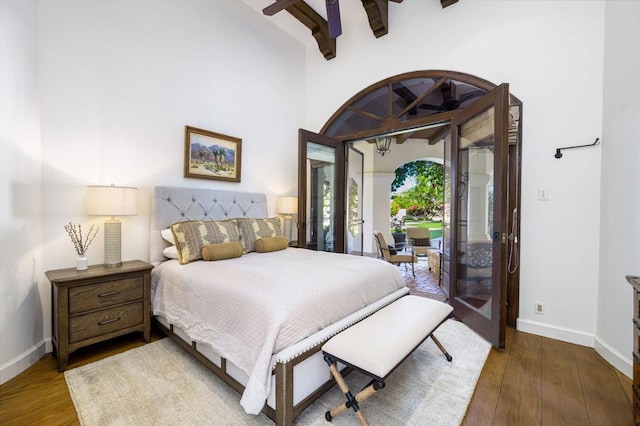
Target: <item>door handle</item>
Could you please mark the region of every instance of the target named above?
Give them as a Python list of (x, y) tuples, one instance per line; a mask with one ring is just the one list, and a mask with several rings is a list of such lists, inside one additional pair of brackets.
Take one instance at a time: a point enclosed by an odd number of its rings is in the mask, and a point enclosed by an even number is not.
[(505, 233), (502, 233), (495, 231), (492, 236), (493, 241), (505, 243), (507, 239), (507, 237)]

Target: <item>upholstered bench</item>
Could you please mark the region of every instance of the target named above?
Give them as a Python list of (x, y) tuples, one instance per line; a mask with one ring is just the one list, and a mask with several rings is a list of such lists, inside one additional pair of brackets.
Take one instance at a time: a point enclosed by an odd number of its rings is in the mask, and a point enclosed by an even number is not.
[[(399, 299), (333, 337), (322, 346), (324, 357), (334, 378), (347, 399), (345, 403), (326, 413), (325, 417), (329, 422), (334, 417), (352, 407), (362, 426), (368, 424), (358, 404), (366, 399), (385, 386), (384, 381), (423, 341), (430, 337), (450, 362), (451, 357), (433, 334), (435, 329), (451, 316), (453, 309), (450, 305), (431, 299), (409, 295)], [(372, 378), (371, 382), (354, 397), (337, 367), (337, 361)]]

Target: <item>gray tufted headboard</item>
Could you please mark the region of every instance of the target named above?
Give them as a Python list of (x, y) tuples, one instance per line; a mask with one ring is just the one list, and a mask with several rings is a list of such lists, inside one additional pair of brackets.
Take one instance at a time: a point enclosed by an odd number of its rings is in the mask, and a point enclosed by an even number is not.
[(160, 231), (170, 227), (171, 223), (190, 220), (222, 220), (241, 217), (260, 218), (267, 217), (266, 195), (262, 193), (253, 193), (229, 191), (158, 186), (154, 188), (152, 200), (151, 213), (150, 248), (150, 263), (156, 263), (166, 260), (162, 253), (163, 249), (169, 245), (161, 236)]

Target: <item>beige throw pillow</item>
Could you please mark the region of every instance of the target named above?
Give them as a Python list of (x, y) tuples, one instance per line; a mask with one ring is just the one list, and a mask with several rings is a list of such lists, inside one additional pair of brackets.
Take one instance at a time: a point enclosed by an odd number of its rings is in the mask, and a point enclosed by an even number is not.
[(256, 252), (263, 253), (277, 251), (282, 250), (288, 247), (288, 241), (286, 237), (282, 236), (277, 236), (273, 237), (267, 237), (256, 240), (255, 245)]
[(237, 241), (233, 242), (205, 245), (202, 249), (202, 256), (203, 260), (208, 261), (213, 261), (236, 258), (241, 256), (243, 252), (242, 244)]

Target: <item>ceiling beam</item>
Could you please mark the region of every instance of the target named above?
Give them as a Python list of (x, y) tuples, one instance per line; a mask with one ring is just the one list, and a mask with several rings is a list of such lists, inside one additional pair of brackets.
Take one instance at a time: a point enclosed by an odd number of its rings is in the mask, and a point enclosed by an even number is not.
[(316, 12), (304, 1), (297, 1), (285, 9), (289, 13), (308, 28), (309, 28), (318, 45), (319, 50), (327, 60), (333, 59), (336, 55), (336, 39), (329, 36), (328, 22), (320, 15)]
[(268, 6), (263, 9), (263, 15), (271, 16), (301, 0), (279, 0), (274, 3)]
[(396, 136), (396, 144), (400, 145), (401, 144), (403, 143), (411, 137), (412, 137), (415, 132), (411, 131), (409, 132), (403, 133)]
[(433, 145), (440, 141), (449, 131), (450, 133), (450, 125), (448, 125), (441, 127), (435, 134), (430, 137), (428, 143), (429, 145)]
[(378, 38), (387, 34), (388, 32), (388, 4), (389, 0), (361, 0), (368, 17), (370, 27), (375, 37)]
[(454, 4), (458, 2), (458, 0), (440, 0), (441, 2), (442, 8), (445, 8)]

